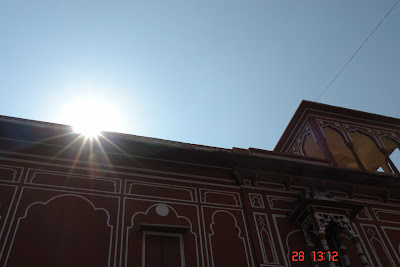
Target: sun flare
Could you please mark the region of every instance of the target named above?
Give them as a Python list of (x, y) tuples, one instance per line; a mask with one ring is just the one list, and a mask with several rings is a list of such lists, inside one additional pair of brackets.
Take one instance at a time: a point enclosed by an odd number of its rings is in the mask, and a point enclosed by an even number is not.
[(88, 137), (94, 137), (100, 135), (102, 131), (121, 131), (122, 126), (120, 122), (120, 116), (116, 115), (116, 110), (107, 103), (105, 101), (101, 101), (97, 99), (82, 99), (70, 105), (67, 109), (64, 116), (67, 123), (71, 125), (74, 132), (79, 133)]

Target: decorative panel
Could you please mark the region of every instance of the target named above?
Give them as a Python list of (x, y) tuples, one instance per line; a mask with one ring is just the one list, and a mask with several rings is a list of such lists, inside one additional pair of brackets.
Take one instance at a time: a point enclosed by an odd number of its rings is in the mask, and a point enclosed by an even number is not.
[(203, 203), (207, 203), (219, 205), (238, 207), (242, 206), (239, 193), (235, 192), (224, 191), (212, 190), (204, 189), (200, 189), (201, 197), (201, 202)]
[(28, 184), (44, 185), (62, 188), (68, 188), (83, 189), (91, 191), (103, 192), (116, 193), (120, 193), (121, 187), (121, 181), (118, 179), (97, 176), (79, 175), (73, 175), (66, 173), (40, 170), (30, 169), (25, 182)]
[(259, 208), (263, 209), (265, 208), (264, 204), (263, 197), (261, 194), (249, 193), (250, 203), (251, 203), (251, 207), (255, 208)]
[(187, 187), (175, 185), (162, 184), (156, 183), (149, 183), (128, 181), (126, 186), (127, 194), (131, 195), (140, 196), (144, 196), (175, 200), (188, 201), (193, 202), (197, 202), (197, 198), (196, 189), (192, 187)]

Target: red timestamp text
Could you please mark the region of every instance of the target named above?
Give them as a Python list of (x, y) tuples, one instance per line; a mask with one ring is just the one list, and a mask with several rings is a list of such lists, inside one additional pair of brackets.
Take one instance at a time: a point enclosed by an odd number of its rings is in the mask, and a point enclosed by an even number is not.
[[(316, 262), (327, 261), (338, 261), (339, 259), (339, 253), (336, 251), (311, 251), (310, 254), (312, 261)], [(305, 259), (305, 252), (303, 251), (293, 251), (292, 254), (292, 261), (304, 261)]]
[(302, 251), (293, 251), (292, 254), (292, 261), (304, 261), (304, 252)]

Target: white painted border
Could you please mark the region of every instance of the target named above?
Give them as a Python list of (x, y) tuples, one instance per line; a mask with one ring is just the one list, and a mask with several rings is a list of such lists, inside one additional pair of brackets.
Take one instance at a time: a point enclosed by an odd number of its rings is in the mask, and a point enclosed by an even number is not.
[(290, 260), (288, 263), (288, 261), (285, 255), (286, 255), (283, 244), (281, 237), (276, 219), (277, 218), (285, 218), (286, 220), (287, 216), (286, 215), (276, 214), (272, 214), (272, 216), (273, 220), (277, 235), (278, 239), (281, 249), (282, 254), (281, 254), (284, 260), (285, 264), (285, 266), (290, 266)]
[[(0, 235), (0, 241), (5, 229), (6, 224), (8, 220), (9, 215), (12, 209), (12, 204), (13, 206), (16, 195), (18, 186), (14, 185), (12, 185), (4, 184), (0, 183), (0, 186), (5, 186), (14, 187), (14, 194), (13, 192), (12, 198), (10, 202), (10, 205), (7, 212), (3, 223), (3, 227), (1, 228)], [(0, 222), (2, 218), (0, 215)], [(5, 245), (5, 241), (3, 245), (4, 247)], [(0, 255), (1, 257), (1, 253)]]

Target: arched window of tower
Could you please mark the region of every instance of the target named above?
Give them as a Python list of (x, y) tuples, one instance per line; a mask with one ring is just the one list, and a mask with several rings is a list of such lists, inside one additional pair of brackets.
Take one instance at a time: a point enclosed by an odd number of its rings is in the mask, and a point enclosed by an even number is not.
[(343, 167), (358, 168), (357, 162), (356, 161), (351, 151), (346, 145), (345, 141), (341, 135), (335, 130), (329, 127), (324, 127), (322, 130), (326, 138), (328, 146), (335, 160), (340, 167)]
[(385, 173), (393, 173), (393, 172), (389, 165), (386, 161), (385, 155), (381, 152), (376, 144), (371, 137), (363, 133), (357, 131), (355, 132), (350, 132), (349, 135), (353, 143), (355, 151), (366, 169), (372, 171), (376, 171), (380, 170), (379, 168), (383, 169)]

